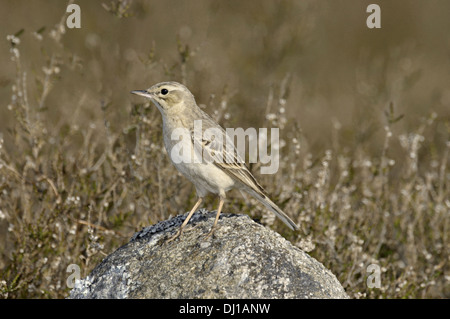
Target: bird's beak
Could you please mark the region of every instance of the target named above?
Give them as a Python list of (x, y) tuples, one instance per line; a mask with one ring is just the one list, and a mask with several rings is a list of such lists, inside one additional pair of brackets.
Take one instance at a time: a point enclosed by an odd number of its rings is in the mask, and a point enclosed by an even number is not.
[(135, 91), (131, 91), (130, 93), (138, 95), (149, 98), (152, 98), (153, 96), (154, 95), (150, 93), (146, 90), (133, 90)]

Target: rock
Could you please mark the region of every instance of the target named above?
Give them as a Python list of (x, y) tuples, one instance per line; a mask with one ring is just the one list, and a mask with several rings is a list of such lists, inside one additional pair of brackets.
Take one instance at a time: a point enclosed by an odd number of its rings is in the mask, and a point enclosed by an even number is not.
[(134, 235), (128, 244), (121, 247), (103, 260), (91, 273), (87, 278), (77, 281), (75, 287), (70, 293), (69, 298), (349, 298), (335, 276), (320, 263), (273, 231), (253, 221), (246, 215), (222, 214), (213, 237), (204, 238), (212, 225), (215, 213), (201, 210), (196, 212), (182, 234), (177, 240), (167, 243), (166, 240), (177, 231), (187, 214), (179, 216), (146, 228)]

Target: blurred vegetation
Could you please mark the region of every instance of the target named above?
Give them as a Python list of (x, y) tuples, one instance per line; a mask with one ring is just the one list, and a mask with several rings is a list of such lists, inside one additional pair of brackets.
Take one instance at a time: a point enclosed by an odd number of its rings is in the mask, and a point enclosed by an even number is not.
[[(81, 8), (81, 29), (65, 28), (67, 2), (59, 1), (0, 1), (0, 248), (0, 296), (6, 298), (62, 298), (68, 295), (66, 268), (71, 264), (78, 264), (84, 277), (107, 255), (125, 243), (137, 229), (189, 210), (195, 202), (195, 190), (170, 164), (162, 146), (160, 114), (151, 104), (129, 94), (130, 90), (147, 88), (160, 81), (173, 80), (185, 83), (205, 110), (216, 117), (224, 127), (279, 127), (282, 140), (280, 171), (273, 176), (259, 175), (257, 164), (251, 167), (274, 201), (302, 226), (299, 232), (293, 233), (256, 202), (231, 191), (224, 211), (248, 213), (318, 259), (336, 275), (352, 298), (450, 298), (449, 284), (450, 138), (450, 55), (448, 1), (294, 1), (75, 1)], [(380, 3), (382, 12), (382, 29), (372, 31), (365, 26), (367, 4)], [(366, 283), (369, 264), (381, 266), (381, 288), (368, 288)], [(214, 210), (218, 201), (212, 197), (203, 206)]]

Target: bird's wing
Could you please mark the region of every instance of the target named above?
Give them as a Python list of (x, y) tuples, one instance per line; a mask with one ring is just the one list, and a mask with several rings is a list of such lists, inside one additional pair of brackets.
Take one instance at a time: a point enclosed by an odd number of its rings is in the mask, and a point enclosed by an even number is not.
[[(239, 155), (238, 151), (234, 146), (234, 140), (228, 137), (225, 130), (217, 124), (205, 112), (205, 116), (202, 122), (203, 127), (201, 132), (195, 132), (191, 129), (191, 138), (194, 144), (194, 149), (201, 157), (203, 161), (213, 162), (218, 167), (229, 176), (240, 183), (242, 189), (257, 199), (269, 209), (273, 212), (287, 225), (294, 231), (299, 228), (275, 203), (270, 200), (265, 191), (250, 172), (244, 161)], [(213, 128), (212, 134), (206, 134), (208, 128)]]
[[(203, 130), (202, 132), (195, 132), (191, 130), (191, 137), (194, 144), (194, 149), (201, 157), (205, 161), (212, 162), (229, 176), (240, 183), (261, 195), (266, 196), (266, 192), (250, 172), (244, 161), (240, 156), (234, 145), (232, 138), (228, 137), (225, 130), (214, 122), (211, 118), (206, 118), (208, 119), (202, 120)], [(214, 130), (205, 130), (211, 128)]]

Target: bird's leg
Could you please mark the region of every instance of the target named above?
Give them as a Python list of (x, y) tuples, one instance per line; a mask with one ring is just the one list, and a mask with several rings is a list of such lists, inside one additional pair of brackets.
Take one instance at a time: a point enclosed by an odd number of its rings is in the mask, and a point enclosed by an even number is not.
[(214, 223), (210, 231), (205, 237), (205, 239), (206, 239), (211, 236), (212, 236), (214, 232), (219, 218), (221, 213), (224, 202), (225, 199), (222, 197), (220, 197), (220, 200), (216, 215)]
[(196, 203), (188, 215), (185, 220), (180, 227), (179, 231), (166, 242), (170, 242), (174, 240), (179, 237), (182, 233), (184, 228), (187, 224), (191, 218), (194, 213), (202, 202), (203, 198), (199, 197), (198, 201)]

